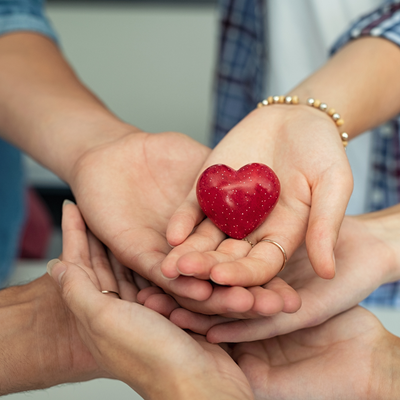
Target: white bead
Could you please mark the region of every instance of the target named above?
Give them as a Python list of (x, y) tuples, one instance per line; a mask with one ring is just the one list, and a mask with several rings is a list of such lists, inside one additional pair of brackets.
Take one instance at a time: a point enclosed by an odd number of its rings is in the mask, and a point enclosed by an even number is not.
[(273, 99), (274, 103), (278, 103), (279, 101), (279, 96), (275, 95), (274, 97), (273, 95)]
[(261, 100), (263, 101), (261, 102), (263, 106), (267, 106), (269, 104), (268, 100), (264, 99), (265, 100)]
[(342, 140), (347, 141), (348, 141), (348, 137), (349, 138), (347, 133), (343, 132), (341, 135)]
[(332, 115), (332, 119), (335, 121), (339, 120), (341, 118), (339, 114), (337, 113), (336, 113)]
[(311, 106), (313, 106), (313, 105), (315, 101), (316, 100), (312, 98), (308, 98), (307, 100), (307, 104)]
[(287, 104), (291, 104), (292, 100), (292, 97), (291, 96), (287, 96), (286, 98), (285, 96), (285, 103)]
[(321, 103), (319, 107), (320, 110), (325, 111), (326, 111), (328, 107), (326, 103)]

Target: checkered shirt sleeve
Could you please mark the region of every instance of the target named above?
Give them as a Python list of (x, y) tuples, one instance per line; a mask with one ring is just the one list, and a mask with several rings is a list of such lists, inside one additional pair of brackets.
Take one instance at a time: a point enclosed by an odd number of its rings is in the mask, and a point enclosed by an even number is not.
[(212, 141), (215, 146), (226, 134), (232, 128), (252, 110), (253, 110), (264, 94), (265, 68), (265, 60), (266, 56), (264, 30), (264, 9), (265, 5), (263, 0), (219, 0), (220, 12), (220, 24), (219, 41), (218, 64), (214, 86), (215, 97)]
[[(368, 211), (375, 211), (392, 206), (400, 202), (400, 116), (397, 117), (374, 130), (371, 149), (371, 170), (369, 179), (368, 200)], [(332, 49), (333, 54), (351, 40), (367, 36), (380, 37), (390, 41), (400, 47), (400, 0), (386, 1), (381, 7), (362, 17), (352, 25), (350, 29), (342, 35)], [(391, 306), (400, 307), (400, 281), (381, 286), (362, 303), (367, 306)]]

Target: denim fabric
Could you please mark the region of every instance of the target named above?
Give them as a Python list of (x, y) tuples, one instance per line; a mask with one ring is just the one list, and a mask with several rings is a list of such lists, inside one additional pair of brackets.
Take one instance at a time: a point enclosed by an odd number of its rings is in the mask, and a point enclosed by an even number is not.
[[(400, 116), (397, 117), (374, 130), (371, 159), (371, 169), (368, 192), (368, 211), (377, 211), (400, 203)], [(351, 26), (349, 30), (342, 35), (332, 49), (333, 54), (351, 40), (368, 36), (385, 38), (400, 47), (400, 0), (386, 0), (380, 7), (367, 15), (363, 16)], [(400, 307), (400, 281), (383, 285), (368, 297), (362, 304), (368, 306), (389, 306)]]
[(48, 37), (57, 43), (58, 42), (56, 34), (44, 14), (44, 0), (0, 0), (0, 34), (3, 34), (15, 31), (32, 31), (40, 33)]
[[(220, 48), (216, 80), (215, 119), (213, 130), (213, 145), (217, 144), (228, 131), (248, 113), (249, 113), (262, 98), (264, 87), (264, 77), (266, 73), (265, 51), (266, 45), (263, 28), (265, 26), (263, 2), (258, 0), (220, 0)], [(370, 211), (388, 207), (400, 202), (400, 118), (398, 117), (375, 130), (372, 160), (372, 171), (369, 191)], [(364, 36), (382, 37), (400, 46), (400, 0), (387, 0), (382, 2), (382, 6), (367, 15), (363, 16), (344, 33), (332, 49), (332, 54), (351, 40)], [(380, 287), (363, 302), (367, 305), (385, 305), (400, 306), (400, 281)]]
[(233, 127), (250, 112), (254, 109), (264, 94), (266, 53), (264, 43), (264, 13), (264, 0), (218, 0), (221, 11), (219, 41), (219, 56), (217, 74), (215, 84), (216, 99), (214, 112), (213, 133), (213, 145), (217, 144), (226, 134)]
[(24, 218), (24, 191), (24, 177), (21, 153), (17, 149), (0, 139), (0, 287), (2, 287), (11, 270), (17, 252), (20, 239), (20, 234)]

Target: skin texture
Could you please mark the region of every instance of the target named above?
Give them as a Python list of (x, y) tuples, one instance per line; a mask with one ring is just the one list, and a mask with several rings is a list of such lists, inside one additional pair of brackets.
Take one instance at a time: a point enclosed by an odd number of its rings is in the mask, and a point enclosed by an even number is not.
[[(0, 36), (0, 53), (2, 57), (0, 68), (0, 130), (2, 137), (16, 145), (66, 181), (72, 189), (86, 222), (95, 235), (112, 250), (117, 259), (170, 293), (185, 307), (185, 298), (190, 297), (194, 311), (210, 313), (222, 313), (228, 309), (239, 312), (262, 308), (254, 295), (248, 290), (241, 287), (220, 291), (214, 296), (213, 286), (208, 282), (185, 277), (172, 281), (164, 278), (160, 271), (161, 263), (171, 249), (165, 237), (168, 220), (186, 197), (210, 150), (184, 135), (174, 132), (149, 134), (136, 127), (122, 122), (105, 107), (78, 79), (54, 43), (39, 34), (23, 32)], [(282, 301), (275, 302), (272, 312), (284, 310), (295, 311), (300, 305), (297, 294), (291, 291), (295, 299), (292, 305), (284, 306)], [(271, 313), (271, 307), (263, 312)], [(264, 290), (257, 293), (263, 297)]]
[[(208, 316), (192, 313), (176, 306), (169, 314), (170, 319), (180, 327), (206, 335), (210, 342), (234, 342), (251, 341), (273, 337), (322, 323), (333, 316), (356, 305), (382, 284), (399, 280), (400, 274), (400, 205), (382, 211), (357, 217), (346, 217), (343, 223), (335, 251), (337, 270), (334, 280), (324, 280), (315, 275), (307, 255), (305, 245), (301, 246), (293, 256), (285, 269), (279, 276), (298, 292), (302, 301), (302, 307), (294, 314), (280, 313), (270, 317), (247, 320), (237, 320), (227, 319), (221, 316)], [(137, 296), (151, 306), (153, 302), (148, 288)], [(161, 307), (162, 297), (158, 296), (157, 307)], [(247, 318), (246, 314), (238, 317)]]
[[(266, 237), (281, 244), (290, 257), (304, 240), (309, 258), (316, 273), (322, 278), (332, 278), (335, 273), (335, 263), (333, 253), (344, 214), (352, 189), (352, 175), (338, 133), (345, 129), (352, 138), (400, 113), (400, 101), (397, 95), (400, 90), (400, 53), (398, 47), (385, 39), (368, 37), (352, 41), (335, 55), (319, 70), (297, 86), (288, 94), (300, 96), (302, 105), (272, 105), (254, 111), (233, 128), (214, 150), (204, 164), (203, 169), (213, 164), (222, 163), (237, 169), (250, 162), (263, 162), (274, 170), (281, 182), (282, 188), (280, 201), (265, 223), (248, 237), (254, 243)], [(188, 237), (193, 227), (201, 221), (203, 216), (195, 200), (193, 188), (190, 194), (171, 219), (166, 233), (170, 243), (177, 246), (162, 265), (163, 274), (171, 278), (181, 275), (207, 275), (215, 282), (232, 285), (259, 285), (266, 282), (280, 270), (281, 256), (275, 247), (267, 244), (258, 245), (246, 255), (240, 254), (232, 260), (225, 256), (225, 250), (218, 240), (206, 245), (194, 234)], [(308, 97), (319, 99), (338, 110), (346, 122), (339, 130), (328, 115), (304, 104)]]
[(0, 335), (0, 396), (23, 391), (41, 389), (67, 382), (81, 382), (100, 377), (110, 377), (100, 369), (78, 334), (75, 318), (66, 306), (61, 297), (57, 286), (51, 278), (47, 275), (27, 284), (0, 290), (0, 323), (2, 328)]
[(320, 326), (299, 331), (271, 339), (250, 343), (239, 344), (234, 348), (233, 356), (248, 378), (257, 400), (270, 399), (279, 400), (295, 398), (299, 400), (348, 399), (360, 400), (371, 399), (397, 399), (400, 393), (398, 380), (399, 374), (399, 339), (386, 331), (375, 316), (361, 307), (357, 307), (335, 317)]
[[(68, 204), (64, 206), (63, 221), (63, 240), (66, 250), (61, 263), (49, 263), (49, 272), (60, 286), (63, 299), (77, 319), (78, 331), (97, 363), (112, 376), (125, 382), (147, 399), (185, 399), (189, 398), (204, 399), (216, 398), (221, 399), (253, 399), (249, 384), (240, 369), (221, 347), (208, 343), (205, 338), (197, 335), (190, 336), (159, 314), (134, 302), (138, 289), (132, 278), (131, 270), (125, 268), (112, 257), (108, 258), (105, 250), (101, 243), (87, 232), (78, 208), (72, 204)], [(121, 293), (122, 301), (114, 295), (105, 295), (100, 292), (102, 285), (99, 279), (99, 272), (103, 277), (107, 275), (112, 288)], [(102, 267), (93, 268), (93, 262)], [(112, 283), (114, 275), (113, 268), (116, 277)]]

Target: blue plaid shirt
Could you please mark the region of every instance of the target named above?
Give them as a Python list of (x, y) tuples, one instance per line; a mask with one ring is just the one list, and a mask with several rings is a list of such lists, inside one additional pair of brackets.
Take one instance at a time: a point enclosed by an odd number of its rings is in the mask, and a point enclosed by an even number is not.
[[(217, 144), (227, 132), (250, 112), (265, 93), (266, 59), (265, 28), (265, 0), (219, 0), (220, 12), (220, 38), (217, 74), (214, 86), (216, 100), (214, 109), (213, 144)], [(374, 130), (372, 162), (372, 172), (370, 182), (369, 210), (378, 210), (400, 203), (400, 116)], [(351, 40), (364, 36), (382, 37), (400, 46), (400, 0), (387, 1), (378, 9), (355, 22), (340, 38), (333, 48), (332, 54)], [(34, 31), (47, 36), (57, 42), (57, 36), (43, 13), (43, 0), (0, 0), (0, 34), (19, 30)], [(365, 304), (400, 306), (400, 283), (396, 282), (382, 286), (365, 300)], [(14, 177), (16, 182), (22, 183), (20, 161), (17, 156), (12, 156), (7, 167), (11, 170), (14, 165), (19, 177)], [(5, 160), (4, 154), (16, 151), (0, 145), (0, 160)], [(0, 182), (0, 189), (8, 186), (10, 182)], [(6, 175), (0, 171), (0, 179), (4, 180)], [(4, 215), (0, 215), (0, 222), (5, 221)], [(17, 188), (15, 195), (20, 196)], [(0, 249), (0, 264), (2, 262)]]
[[(216, 102), (214, 112), (213, 135), (213, 145), (217, 144), (231, 128), (247, 115), (264, 96), (266, 65), (264, 26), (264, 0), (220, 0), (221, 14), (219, 66), (215, 84)], [(373, 137), (372, 170), (369, 191), (369, 210), (374, 211), (400, 203), (400, 116), (374, 130)], [(400, 46), (400, 0), (386, 2), (378, 9), (355, 22), (339, 39), (333, 48), (332, 54), (351, 40), (364, 36), (382, 37)], [(365, 300), (364, 304), (373, 305), (400, 306), (400, 282), (383, 285)]]

